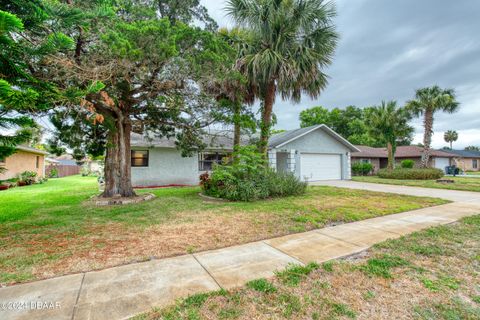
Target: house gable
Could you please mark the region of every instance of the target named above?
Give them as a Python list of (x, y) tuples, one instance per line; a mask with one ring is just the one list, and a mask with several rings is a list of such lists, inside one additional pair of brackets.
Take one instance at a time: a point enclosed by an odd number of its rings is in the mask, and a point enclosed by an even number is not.
[(277, 148), (281, 150), (283, 149), (288, 150), (298, 150), (304, 153), (334, 153), (343, 154), (352, 150), (346, 145), (340, 142), (324, 130), (317, 128), (313, 130), (296, 138), (281, 144)]

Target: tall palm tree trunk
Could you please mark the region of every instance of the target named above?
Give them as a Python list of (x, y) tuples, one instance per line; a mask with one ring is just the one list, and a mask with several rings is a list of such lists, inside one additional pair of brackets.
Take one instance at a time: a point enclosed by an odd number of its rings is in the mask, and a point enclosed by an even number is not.
[(240, 120), (241, 114), (241, 103), (235, 102), (234, 109), (233, 121), (234, 123), (234, 135), (233, 144), (234, 150), (238, 149), (240, 145), (241, 123), (241, 118)]
[(263, 103), (262, 115), (261, 128), (261, 133), (259, 147), (259, 151), (267, 158), (268, 142), (270, 134), (272, 115), (273, 106), (275, 97), (275, 82), (271, 81), (267, 86)]
[(426, 168), (429, 166), (430, 152), (431, 146), (431, 142), (433, 131), (433, 111), (429, 109), (427, 109), (424, 115), (424, 138), (423, 143), (424, 145), (421, 160), (421, 167)]
[(392, 143), (388, 142), (387, 145), (388, 160), (387, 169), (389, 170), (393, 170), (394, 168), (394, 161), (395, 163), (394, 156), (394, 152)]

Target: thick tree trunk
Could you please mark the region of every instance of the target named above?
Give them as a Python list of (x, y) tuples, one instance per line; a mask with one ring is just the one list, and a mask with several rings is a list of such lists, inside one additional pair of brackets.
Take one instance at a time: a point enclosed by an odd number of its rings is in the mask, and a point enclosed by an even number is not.
[(392, 170), (394, 169), (395, 165), (394, 151), (392, 143), (388, 142), (387, 144), (388, 160), (387, 169)]
[(110, 130), (109, 135), (105, 163), (105, 189), (102, 195), (104, 197), (131, 197), (135, 195), (131, 182), (131, 151), (130, 140), (131, 126), (130, 119), (119, 111), (115, 124), (115, 130)]
[(423, 143), (424, 145), (421, 160), (421, 167), (426, 169), (429, 165), (430, 154), (431, 144), (431, 140), (433, 132), (432, 127), (433, 129), (433, 111), (428, 109), (425, 111), (424, 118), (424, 139)]
[(261, 129), (261, 134), (260, 138), (259, 151), (266, 156), (267, 156), (268, 145), (268, 141), (270, 136), (271, 123), (272, 119), (272, 113), (275, 96), (275, 84), (272, 80), (267, 86), (267, 88), (264, 99), (263, 104), (262, 116)]

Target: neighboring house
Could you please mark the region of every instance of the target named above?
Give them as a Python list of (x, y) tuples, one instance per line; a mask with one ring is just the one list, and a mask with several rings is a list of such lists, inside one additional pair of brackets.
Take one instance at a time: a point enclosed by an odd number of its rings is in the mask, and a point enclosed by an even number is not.
[(457, 150), (442, 150), (445, 152), (453, 155), (456, 166), (464, 171), (479, 171), (480, 163), (480, 151)]
[[(164, 138), (152, 138), (132, 133), (131, 138), (132, 151), (131, 155), (132, 171), (132, 182), (134, 186), (192, 185), (198, 184), (200, 174), (210, 171), (214, 163), (219, 163), (231, 154), (233, 147), (233, 139), (228, 135), (209, 134), (203, 139), (207, 146), (205, 150), (189, 157), (182, 157), (173, 140)], [(301, 179), (309, 181), (339, 179), (350, 179), (350, 153), (358, 149), (325, 125), (318, 125), (285, 132), (272, 136), (269, 145), (269, 165), (279, 171), (292, 172)], [(241, 144), (248, 144), (248, 139), (244, 138)]]
[[(387, 167), (388, 160), (387, 149), (385, 148), (376, 148), (365, 146), (355, 146), (361, 151), (359, 152), (352, 153), (352, 162), (368, 162), (373, 164), (375, 174), (380, 169)], [(396, 165), (399, 166), (402, 160), (410, 159), (415, 161), (415, 166), (419, 167), (421, 163), (421, 156), (424, 148), (417, 146), (398, 146), (396, 150), (395, 157)], [(445, 170), (445, 167), (455, 164), (453, 160), (454, 155), (440, 150), (431, 150), (430, 155), (429, 166)]]
[(23, 172), (28, 171), (32, 171), (37, 173), (37, 177), (45, 177), (45, 158), (48, 153), (42, 150), (37, 149), (25, 146), (17, 146), (17, 151), (13, 154), (3, 159), (0, 159), (0, 166), (4, 167), (8, 170), (0, 174), (0, 180), (5, 180), (17, 177), (17, 175)]

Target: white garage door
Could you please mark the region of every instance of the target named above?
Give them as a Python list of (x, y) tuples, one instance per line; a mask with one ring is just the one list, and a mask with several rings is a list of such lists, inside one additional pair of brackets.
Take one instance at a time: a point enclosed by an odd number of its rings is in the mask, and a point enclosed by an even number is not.
[(301, 174), (302, 178), (309, 181), (328, 180), (341, 180), (341, 155), (329, 154), (301, 154), (301, 161), (300, 166)]
[(435, 168), (442, 169), (440, 170), (445, 170), (445, 167), (449, 166), (449, 158), (443, 158), (435, 157), (434, 161), (435, 165)]

